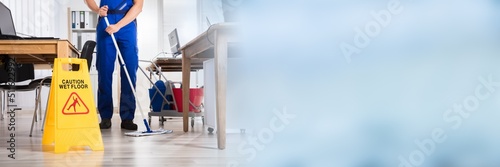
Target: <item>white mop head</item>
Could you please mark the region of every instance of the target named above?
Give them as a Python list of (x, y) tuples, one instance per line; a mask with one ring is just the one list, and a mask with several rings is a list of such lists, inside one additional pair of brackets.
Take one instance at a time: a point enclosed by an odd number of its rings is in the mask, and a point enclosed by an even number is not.
[(168, 134), (173, 133), (173, 130), (170, 130), (160, 129), (158, 130), (152, 130), (152, 132), (142, 131), (131, 132), (125, 133), (126, 136), (139, 137), (144, 136), (157, 135), (164, 134)]

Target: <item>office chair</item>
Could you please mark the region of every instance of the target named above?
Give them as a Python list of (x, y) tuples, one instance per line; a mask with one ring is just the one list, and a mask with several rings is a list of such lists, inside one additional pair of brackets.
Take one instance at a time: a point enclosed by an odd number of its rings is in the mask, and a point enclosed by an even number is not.
[[(20, 91), (30, 91), (35, 90), (37, 86), (36, 82), (30, 82), (29, 84), (21, 85), (18, 84), (25, 81), (34, 79), (34, 64), (17, 64), (14, 59), (12, 59), (7, 56), (3, 56), (1, 65), (0, 70), (0, 91), (2, 95), (2, 105), (0, 108), (2, 109), (1, 114), (1, 119), (4, 120), (5, 111), (7, 108), (8, 99), (7, 95), (9, 90)], [(15, 83), (11, 85), (9, 83)]]
[[(86, 41), (82, 49), (81, 54), (79, 58), (88, 60), (87, 61), (88, 69), (90, 71), (93, 58), (94, 49), (96, 45), (95, 41), (88, 40), (90, 41)], [(37, 88), (38, 95), (38, 99), (40, 99), (41, 91), (42, 87), (45, 86), (50, 87), (52, 81), (52, 77), (50, 76), (40, 80), (39, 84)], [(32, 137), (33, 125), (34, 127), (34, 121), (35, 123), (37, 118), (36, 114), (36, 110), (33, 116), (30, 133), (30, 135), (28, 136)], [(36, 109), (36, 108), (40, 108), (40, 120), (41, 118), (41, 100), (36, 103), (40, 106), (39, 107), (35, 106), (35, 111)], [(45, 124), (45, 120), (47, 112), (45, 110), (45, 115), (43, 118), (43, 122), (41, 131), (43, 131), (43, 125)], [(72, 66), (72, 70), (79, 70), (79, 66)], [(47, 99), (46, 110), (48, 105), (49, 99)], [(50, 88), (48, 97), (50, 97)]]

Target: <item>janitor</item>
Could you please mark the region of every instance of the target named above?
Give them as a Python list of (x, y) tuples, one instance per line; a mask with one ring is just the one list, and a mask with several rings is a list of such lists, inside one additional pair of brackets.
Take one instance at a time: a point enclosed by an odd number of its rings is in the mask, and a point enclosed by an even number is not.
[[(85, 0), (88, 7), (94, 12), (99, 13), (99, 19), (96, 32), (97, 52), (96, 65), (98, 72), (98, 108), (101, 118), (100, 129), (109, 129), (111, 126), (111, 119), (113, 115), (112, 80), (112, 75), (114, 70), (117, 53), (110, 34), (114, 34), (125, 63), (127, 69), (135, 89), (136, 82), (136, 76), (138, 65), (137, 27), (136, 17), (142, 12), (143, 4), (144, 0), (100, 0), (100, 4), (98, 7), (95, 0)], [(121, 68), (120, 75), (121, 79), (120, 104), (121, 129), (137, 130), (137, 125), (133, 122), (136, 106), (136, 100), (133, 94), (123, 67)], [(103, 17), (107, 17), (110, 23), (108, 27)]]

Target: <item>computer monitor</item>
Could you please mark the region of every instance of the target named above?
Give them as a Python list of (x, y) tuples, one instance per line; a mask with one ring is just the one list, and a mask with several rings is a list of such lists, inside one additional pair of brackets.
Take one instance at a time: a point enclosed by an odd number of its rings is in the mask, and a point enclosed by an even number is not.
[(16, 36), (16, 33), (12, 17), (10, 9), (1, 2), (0, 3), (0, 36)]
[(180, 45), (178, 36), (177, 29), (175, 29), (168, 35), (171, 51), (174, 57), (181, 54), (180, 49)]

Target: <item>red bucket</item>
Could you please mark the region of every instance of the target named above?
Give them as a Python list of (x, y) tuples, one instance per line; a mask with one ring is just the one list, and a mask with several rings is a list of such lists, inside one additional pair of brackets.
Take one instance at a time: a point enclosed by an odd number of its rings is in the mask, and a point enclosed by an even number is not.
[[(191, 105), (189, 105), (189, 111), (192, 112), (201, 112), (201, 110), (200, 110), (203, 98), (203, 88), (191, 88), (190, 91), (190, 101), (199, 109), (197, 109)], [(183, 98), (182, 93), (182, 89), (180, 88), (173, 88), (173, 92), (178, 110), (179, 112), (183, 112), (182, 100)]]

